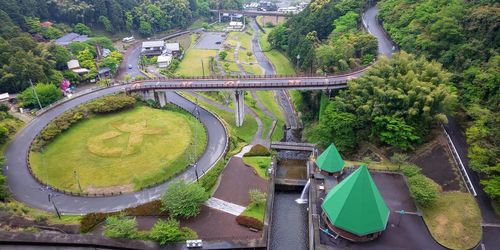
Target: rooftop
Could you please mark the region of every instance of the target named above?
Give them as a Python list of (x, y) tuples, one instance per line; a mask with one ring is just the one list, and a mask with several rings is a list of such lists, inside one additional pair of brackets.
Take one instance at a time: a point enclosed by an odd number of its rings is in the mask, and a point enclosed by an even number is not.
[(374, 182), (366, 166), (362, 166), (355, 171), (331, 190), (327, 195), (322, 204), (322, 208), (331, 223), (336, 227), (360, 236), (385, 230), (389, 216), (389, 209)]
[(142, 43), (142, 47), (145, 48), (157, 47), (161, 47), (165, 46), (165, 42), (162, 40), (159, 40), (155, 41), (146, 41)]
[(341, 172), (345, 164), (334, 144), (333, 143), (316, 159), (316, 163), (318, 167), (322, 170), (330, 173)]
[(166, 49), (170, 51), (178, 51), (180, 50), (180, 46), (179, 43), (166, 43), (165, 46)]
[(55, 40), (54, 43), (58, 44), (59, 45), (64, 46), (68, 45), (73, 42), (84, 42), (90, 39), (89, 38), (87, 35), (80, 35), (76, 33), (69, 33)]

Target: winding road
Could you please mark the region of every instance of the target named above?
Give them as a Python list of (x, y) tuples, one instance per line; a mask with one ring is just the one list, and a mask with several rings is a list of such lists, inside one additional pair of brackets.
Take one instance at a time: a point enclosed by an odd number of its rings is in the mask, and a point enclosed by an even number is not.
[[(41, 184), (36, 181), (28, 170), (26, 162), (30, 144), (36, 136), (49, 122), (69, 109), (96, 98), (123, 91), (127, 85), (120, 85), (90, 93), (68, 101), (44, 113), (28, 123), (24, 129), (20, 131), (8, 147), (5, 154), (6, 160), (6, 166), (4, 172), (8, 179), (8, 184), (15, 199), (36, 208), (53, 211), (53, 206), (48, 199), (48, 193)], [(59, 211), (66, 214), (83, 214), (91, 212), (117, 211), (129, 207), (144, 203), (159, 198), (171, 181), (171, 180), (160, 185), (137, 192), (107, 197), (83, 197), (67, 195), (54, 192), (54, 201)], [(198, 161), (198, 172), (200, 176), (212, 167), (224, 153), (228, 142), (226, 131), (222, 123), (212, 114), (199, 107), (200, 120), (207, 129), (207, 148)], [(191, 112), (195, 109), (196, 105), (173, 92), (168, 94), (168, 100)], [(191, 166), (182, 174), (172, 179), (181, 178), (190, 181), (196, 181), (195, 169)]]

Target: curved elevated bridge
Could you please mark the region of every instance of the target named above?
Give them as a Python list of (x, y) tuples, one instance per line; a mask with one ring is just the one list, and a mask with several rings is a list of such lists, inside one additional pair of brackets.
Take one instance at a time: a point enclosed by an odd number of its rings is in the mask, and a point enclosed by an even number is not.
[(166, 92), (171, 91), (234, 91), (234, 98), (236, 113), (236, 126), (242, 126), (244, 117), (244, 100), (243, 95), (245, 90), (276, 90), (287, 89), (310, 90), (320, 89), (325, 90), (338, 89), (347, 88), (347, 82), (360, 76), (370, 68), (366, 67), (359, 70), (345, 74), (332, 75), (286, 76), (273, 76), (269, 75), (263, 76), (250, 76), (228, 77), (218, 76), (179, 78), (157, 78), (135, 81), (130, 84), (125, 90), (127, 93), (134, 92), (140, 93), (145, 100), (151, 99), (157, 101), (162, 107), (168, 103)]

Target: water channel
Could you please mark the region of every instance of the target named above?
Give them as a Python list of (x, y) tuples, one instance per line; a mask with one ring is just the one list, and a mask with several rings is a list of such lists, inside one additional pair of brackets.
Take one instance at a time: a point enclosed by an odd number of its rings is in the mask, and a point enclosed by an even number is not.
[[(274, 199), (273, 215), (270, 236), (270, 249), (277, 250), (283, 249), (284, 250), (295, 249), (299, 250), (308, 249), (308, 217), (307, 204), (300, 204), (295, 201), (301, 197), (302, 189), (286, 190), (281, 190), (277, 186)], [(284, 151), (278, 152), (277, 178), (296, 179), (306, 179), (307, 175), (305, 165), (308, 154), (302, 152)], [(301, 134), (301, 130), (286, 130), (285, 141), (300, 142)]]

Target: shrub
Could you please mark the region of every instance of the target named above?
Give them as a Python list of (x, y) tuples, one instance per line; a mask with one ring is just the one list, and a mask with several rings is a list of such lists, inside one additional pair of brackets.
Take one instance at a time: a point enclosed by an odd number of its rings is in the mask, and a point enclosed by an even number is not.
[(158, 242), (163, 245), (169, 242), (175, 242), (184, 241), (184, 240), (197, 238), (197, 234), (192, 230), (186, 227), (181, 228), (178, 220), (170, 219), (166, 221), (162, 220), (158, 220), (150, 231), (149, 236), (150, 239)]
[(252, 203), (257, 204), (255, 205), (259, 206), (265, 203), (267, 198), (267, 197), (266, 193), (264, 193), (257, 189), (251, 189), (249, 192), (249, 196)]
[(138, 237), (137, 224), (135, 218), (126, 217), (121, 215), (116, 216), (111, 216), (106, 219), (106, 224), (104, 232), (104, 235), (107, 237), (124, 238), (129, 239), (135, 239)]
[(241, 215), (240, 215), (236, 217), (236, 222), (240, 225), (251, 228), (259, 230), (262, 230), (264, 225), (263, 224), (262, 222), (255, 218), (247, 216)]
[(161, 199), (162, 209), (167, 212), (173, 217), (182, 216), (186, 218), (194, 217), (199, 214), (201, 204), (207, 200), (208, 196), (204, 188), (196, 183), (188, 183), (183, 180), (173, 181), (167, 188)]
[(409, 187), (411, 195), (415, 200), (418, 205), (425, 207), (431, 206), (437, 198), (438, 194), (440, 190), (439, 185), (432, 180), (420, 174), (418, 174), (408, 179)]
[(35, 222), (40, 223), (44, 223), (48, 221), (48, 216), (44, 214), (36, 214), (34, 217)]
[(243, 156), (269, 156), (270, 154), (269, 150), (264, 146), (259, 144), (256, 144), (251, 148), (249, 152), (248, 152)]
[(421, 168), (416, 165), (412, 164), (406, 164), (401, 166), (401, 171), (403, 174), (404, 175), (409, 178), (419, 174), (421, 173)]
[(208, 192), (214, 187), (220, 174), (224, 168), (226, 164), (226, 161), (221, 159), (217, 162), (215, 166), (207, 172), (200, 178), (198, 184), (202, 187)]
[(124, 95), (110, 95), (112, 96), (107, 96), (91, 102), (87, 105), (91, 111), (96, 114), (101, 114), (114, 112), (129, 108), (131, 108), (135, 105), (136, 101), (135, 97)]

